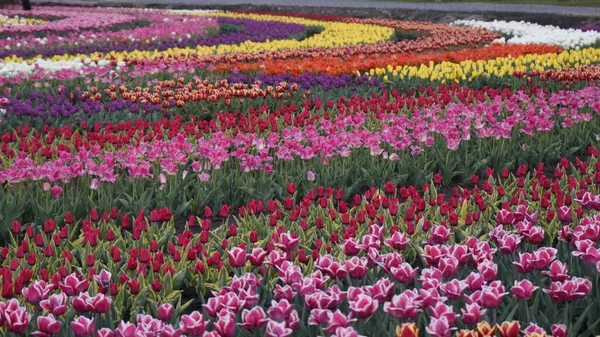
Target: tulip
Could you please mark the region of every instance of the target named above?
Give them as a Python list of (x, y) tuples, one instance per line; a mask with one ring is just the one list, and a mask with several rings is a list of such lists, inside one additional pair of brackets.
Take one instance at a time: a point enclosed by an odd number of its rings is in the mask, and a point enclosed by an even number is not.
[(460, 281), (456, 279), (454, 279), (449, 282), (440, 285), (440, 288), (448, 298), (452, 300), (456, 300), (460, 298), (463, 294), (463, 293), (468, 286), (465, 281)]
[(334, 335), (331, 336), (335, 337), (366, 337), (361, 335), (360, 335), (351, 327), (338, 327), (336, 330)]
[(158, 308), (158, 315), (159, 319), (165, 322), (167, 322), (171, 320), (173, 316), (173, 310), (174, 310), (173, 306), (169, 303), (162, 303)]
[(525, 279), (520, 281), (515, 281), (515, 285), (511, 288), (511, 292), (515, 298), (529, 300), (532, 296), (534, 291), (538, 289), (540, 287), (533, 286), (533, 285), (529, 280)]
[(233, 248), (227, 252), (230, 265), (235, 268), (243, 267), (245, 265), (246, 261), (246, 254), (245, 250), (239, 247), (235, 247)]
[(415, 323), (405, 323), (396, 327), (396, 337), (419, 337), (419, 330), (416, 325)]
[(566, 337), (567, 335), (567, 326), (564, 324), (553, 324), (551, 327), (551, 332), (553, 337)]
[(293, 330), (289, 328), (286, 327), (285, 322), (278, 322), (270, 320), (269, 320), (266, 328), (265, 335), (268, 337), (286, 337), (290, 336), (293, 332)]
[(133, 337), (135, 334), (136, 328), (134, 324), (128, 322), (122, 321), (121, 321), (117, 327), (115, 331), (115, 337)]
[(59, 286), (64, 293), (68, 296), (74, 296), (86, 290), (87, 290), (89, 283), (87, 279), (81, 279), (74, 273), (67, 276), (64, 280), (64, 282), (59, 283)]
[(457, 337), (477, 337), (479, 336), (477, 332), (472, 330), (460, 330), (456, 336)]
[(4, 309), (4, 318), (7, 329), (7, 331), (17, 334), (21, 334), (26, 330), (29, 325), (31, 320), (31, 316), (29, 312), (23, 307), (18, 307), (17, 309), (11, 310)]
[(454, 324), (458, 315), (454, 313), (453, 308), (452, 306), (446, 305), (440, 302), (433, 307), (429, 307), (430, 316), (438, 319), (443, 317), (447, 320), (450, 325), (454, 325)]
[(45, 281), (36, 281), (28, 287), (22, 288), (22, 293), (25, 299), (28, 303), (36, 305), (41, 301), (47, 299), (49, 292), (53, 289), (53, 285), (47, 285)]
[(371, 297), (365, 294), (365, 295), (361, 294), (355, 301), (349, 301), (350, 310), (353, 316), (359, 318), (366, 318), (373, 314), (378, 308), (379, 302)]
[(387, 313), (393, 317), (407, 320), (411, 320), (415, 319), (421, 310), (419, 308), (421, 302), (418, 299), (418, 295), (416, 290), (406, 290), (401, 294), (393, 296), (391, 302), (385, 302), (384, 304), (383, 311)]
[(476, 303), (467, 303), (463, 309), (461, 309), (461, 319), (464, 324), (470, 324), (472, 325), (477, 323), (482, 318), (486, 311), (486, 309), (482, 309), (480, 305)]
[(101, 270), (99, 274), (93, 276), (94, 280), (102, 287), (104, 288), (108, 288), (110, 286), (111, 282), (112, 274), (108, 271), (104, 269), (102, 270)]
[(47, 316), (38, 316), (37, 321), (38, 330), (32, 333), (33, 336), (40, 337), (46, 337), (58, 334), (62, 327), (62, 321), (56, 320), (52, 314), (51, 314)]
[(222, 311), (223, 315), (219, 314), (219, 319), (214, 324), (214, 329), (218, 332), (221, 337), (230, 337), (234, 336), (236, 328), (235, 315), (226, 311)]
[(114, 337), (114, 334), (112, 330), (108, 328), (102, 328), (96, 332), (96, 337)]
[(411, 265), (407, 263), (402, 263), (401, 265), (396, 268), (397, 267), (392, 267), (390, 271), (394, 277), (398, 282), (405, 283), (409, 283), (413, 281), (418, 269), (413, 269)]
[(519, 335), (520, 330), (520, 326), (518, 321), (514, 321), (510, 322), (504, 322), (500, 325), (497, 325), (498, 332), (500, 333), (501, 337), (518, 337)]
[(250, 330), (259, 328), (267, 324), (266, 314), (260, 306), (256, 306), (250, 310), (244, 309), (242, 313), (242, 324), (239, 325), (243, 328)]
[(190, 315), (182, 315), (180, 322), (180, 327), (183, 332), (189, 336), (201, 336), (206, 329), (207, 323), (201, 313), (197, 311), (193, 311)]
[(94, 319), (90, 319), (84, 316), (80, 316), (70, 322), (70, 326), (73, 332), (77, 337), (92, 336), (95, 331), (95, 326)]
[(284, 322), (291, 313), (294, 307), (287, 299), (282, 299), (278, 301), (272, 301), (269, 310), (268, 308), (268, 313), (271, 319), (277, 322)]
[(67, 295), (64, 293), (60, 293), (58, 294), (53, 294), (49, 296), (49, 298), (40, 302), (40, 307), (55, 316), (60, 316), (64, 314), (68, 310), (67, 303)]
[(456, 328), (452, 328), (445, 317), (440, 318), (440, 319), (432, 317), (430, 323), (426, 328), (427, 333), (434, 337), (450, 337), (453, 330), (456, 330)]
[(477, 323), (476, 331), (478, 332), (479, 336), (486, 337), (493, 337), (495, 332), (496, 327), (495, 326), (491, 326), (488, 322), (484, 321)]
[(345, 266), (348, 273), (351, 278), (356, 279), (363, 279), (367, 272), (367, 265), (368, 261), (366, 259), (355, 256), (345, 262)]

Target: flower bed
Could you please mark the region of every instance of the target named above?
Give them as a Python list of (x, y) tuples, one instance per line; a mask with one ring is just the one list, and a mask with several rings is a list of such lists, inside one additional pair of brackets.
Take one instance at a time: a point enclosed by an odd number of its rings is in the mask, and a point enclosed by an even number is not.
[[(43, 7), (24, 19), (4, 19), (0, 34), (13, 34), (0, 42), (0, 239), (0, 334), (8, 336), (67, 337), (400, 336), (594, 337), (600, 328), (600, 247), (600, 164), (597, 151), (600, 132), (600, 50), (589, 46), (594, 34), (513, 22), (461, 22), (473, 27), (319, 15), (118, 9)], [(24, 14), (9, 8), (0, 12), (9, 18)]]

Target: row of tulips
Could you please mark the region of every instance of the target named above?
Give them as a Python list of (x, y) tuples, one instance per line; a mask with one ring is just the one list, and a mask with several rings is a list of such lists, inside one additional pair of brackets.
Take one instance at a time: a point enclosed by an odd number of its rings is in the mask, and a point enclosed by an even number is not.
[[(268, 199), (281, 196), (287, 177), (302, 179), (306, 185), (321, 184), (346, 187), (356, 192), (395, 178), (400, 183), (423, 182), (431, 178), (430, 171), (441, 171), (448, 179), (468, 177), (488, 166), (498, 169), (524, 163), (558, 160), (561, 156), (581, 152), (582, 147), (594, 143), (596, 134), (599, 89), (593, 85), (581, 90), (547, 94), (540, 90), (529, 93), (522, 91), (509, 95), (500, 94), (491, 99), (463, 104), (433, 105), (424, 109), (395, 114), (404, 105), (386, 92), (382, 96), (343, 98), (337, 104), (314, 102), (320, 109), (311, 111), (309, 100), (304, 107), (291, 106), (281, 108), (283, 127), (279, 131), (276, 119), (267, 117), (268, 111), (257, 112), (272, 128), (263, 132), (227, 132), (222, 123), (219, 129), (214, 121), (199, 123), (212, 132), (204, 134), (177, 129), (160, 131), (137, 132), (138, 125), (129, 125), (130, 131), (121, 135), (121, 149), (103, 148), (88, 141), (86, 147), (80, 133), (66, 132), (56, 143), (58, 154), (54, 157), (47, 147), (41, 154), (42, 142), (27, 139), (29, 130), (20, 128), (23, 138), (13, 144), (1, 144), (3, 166), (0, 170), (0, 181), (10, 186), (0, 192), (3, 219), (9, 223), (16, 219), (39, 219), (61, 213), (66, 209), (89, 209), (94, 202), (106, 209), (115, 204), (127, 211), (167, 206), (181, 213), (198, 211), (207, 205), (217, 207), (224, 203), (239, 205), (253, 198)], [(293, 119), (318, 120), (318, 123), (292, 124)], [(315, 171), (316, 177), (309, 182), (306, 171)], [(91, 198), (81, 198), (82, 191), (88, 192)], [(212, 195), (209, 199), (195, 197), (199, 195)], [(411, 156), (413, 161), (399, 160)], [(327, 118), (312, 117), (321, 114)]]
[[(178, 226), (167, 208), (131, 216), (119, 214), (117, 209), (101, 214), (94, 210), (80, 223), (69, 212), (57, 224), (52, 218), (39, 225), (12, 223), (11, 243), (0, 251), (4, 326), (12, 333), (44, 332), (49, 335), (86, 336), (97, 330), (118, 335), (129, 325), (120, 319), (137, 321), (131, 328), (157, 333), (160, 328), (177, 335), (244, 336), (247, 330), (255, 334), (272, 336), (309, 335), (389, 335), (425, 331), (431, 336), (451, 336), (456, 329), (477, 331), (484, 336), (495, 336), (494, 322), (517, 321), (497, 328), (501, 336), (518, 336), (520, 320), (526, 336), (549, 331), (567, 336), (592, 336), (598, 325), (598, 282), (600, 226), (600, 190), (598, 150), (589, 148), (589, 161), (562, 159), (550, 177), (542, 163), (530, 171), (525, 165), (514, 172), (487, 170), (485, 177), (471, 176), (471, 188), (456, 188), (445, 194), (437, 191), (443, 178), (439, 175), (421, 188), (399, 187), (390, 182), (344, 201), (344, 190), (319, 187), (302, 194), (294, 183), (287, 184), (285, 200), (252, 201), (232, 215), (228, 205), (215, 212), (205, 207), (202, 217), (191, 217)], [(196, 300), (185, 303), (183, 289), (193, 289)], [(202, 311), (191, 312), (190, 305), (202, 305)], [(467, 331), (459, 331), (458, 336), (469, 336)]]

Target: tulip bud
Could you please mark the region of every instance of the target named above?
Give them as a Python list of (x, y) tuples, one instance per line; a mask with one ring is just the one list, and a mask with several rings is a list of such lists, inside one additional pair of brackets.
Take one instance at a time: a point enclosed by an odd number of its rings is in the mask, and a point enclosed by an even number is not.
[(158, 311), (158, 315), (159, 319), (165, 322), (167, 322), (171, 320), (173, 316), (173, 311), (174, 309), (172, 305), (168, 303), (164, 303), (159, 306)]

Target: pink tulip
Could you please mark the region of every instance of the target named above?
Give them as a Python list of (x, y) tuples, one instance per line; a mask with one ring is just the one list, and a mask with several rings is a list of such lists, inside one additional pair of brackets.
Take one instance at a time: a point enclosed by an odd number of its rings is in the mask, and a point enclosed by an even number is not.
[(439, 318), (438, 319), (443, 317), (447, 320), (450, 325), (454, 325), (456, 318), (458, 315), (454, 313), (453, 308), (452, 306), (446, 305), (440, 302), (441, 303), (437, 303), (434, 307), (429, 307), (429, 312), (431, 317), (435, 318)]
[(514, 220), (514, 213), (509, 210), (503, 209), (501, 209), (497, 215), (497, 219), (496, 220), (497, 224), (501, 225), (505, 225), (512, 224)]
[(173, 310), (174, 310), (173, 306), (169, 303), (162, 303), (158, 308), (158, 315), (159, 319), (165, 322), (169, 321), (172, 319), (173, 315)]
[(47, 316), (38, 316), (37, 320), (38, 330), (32, 333), (33, 336), (40, 337), (46, 337), (58, 334), (62, 327), (62, 321), (56, 320), (54, 316), (51, 314)]
[(293, 310), (291, 314), (287, 317), (286, 322), (286, 326), (291, 329), (294, 330), (295, 330), (299, 327), (300, 321), (300, 319), (296, 310)]
[(366, 259), (355, 256), (345, 262), (345, 266), (349, 276), (354, 279), (363, 279), (367, 272), (367, 265), (368, 261)]
[(220, 297), (210, 297), (207, 301), (207, 303), (202, 305), (202, 306), (207, 313), (212, 317), (216, 317), (217, 315), (224, 307)]
[(325, 328), (322, 329), (328, 334), (334, 334), (337, 329), (341, 327), (343, 328), (348, 326), (348, 325), (353, 322), (357, 319), (352, 319), (343, 314), (340, 310), (336, 310), (336, 311), (332, 313), (329, 317), (329, 322)]
[(268, 310), (268, 314), (273, 321), (280, 322), (284, 322), (294, 309), (294, 306), (285, 299), (281, 299), (280, 301), (272, 301), (271, 306)]
[(551, 332), (553, 337), (567, 337), (567, 326), (564, 324), (553, 324), (551, 327)]
[(480, 321), (487, 309), (481, 309), (480, 305), (476, 303), (467, 303), (463, 309), (461, 309), (461, 315), (462, 313), (461, 319), (464, 324), (469, 324), (473, 325)]
[(79, 279), (78, 275), (74, 273), (69, 275), (65, 278), (63, 282), (59, 283), (59, 286), (64, 293), (68, 296), (73, 296), (77, 295), (82, 292), (87, 291), (89, 283), (87, 279)]
[(351, 327), (338, 327), (335, 331), (335, 332), (336, 333), (331, 336), (338, 337), (366, 337), (361, 335), (360, 335)]
[(556, 260), (550, 264), (549, 269), (550, 270), (542, 272), (543, 274), (547, 275), (554, 281), (563, 281), (569, 278), (568, 270), (567, 265), (558, 260)]
[(293, 332), (293, 330), (289, 328), (286, 327), (285, 322), (278, 322), (269, 320), (266, 328), (265, 335), (268, 337), (286, 337), (290, 336)]
[(430, 323), (426, 328), (427, 333), (434, 337), (450, 337), (453, 330), (457, 330), (451, 326), (445, 317), (440, 318), (436, 318), (432, 317)]
[(54, 294), (50, 295), (48, 299), (44, 300), (39, 303), (42, 309), (43, 309), (55, 316), (60, 316), (64, 314), (68, 310), (67, 303), (67, 295), (63, 293)]
[(466, 284), (467, 283), (469, 291), (473, 291), (480, 290), (484, 284), (484, 280), (482, 276), (478, 273), (472, 272), (470, 275), (469, 274), (465, 280)]
[(93, 276), (94, 280), (102, 287), (105, 288), (109, 288), (111, 283), (112, 274), (108, 271), (103, 269), (99, 274)]
[(440, 270), (442, 278), (443, 277), (453, 277), (456, 273), (458, 269), (459, 265), (459, 261), (455, 258), (452, 256), (448, 256), (440, 259), (438, 266), (439, 271)]
[(353, 316), (359, 318), (366, 318), (373, 314), (377, 310), (379, 303), (378, 301), (374, 299), (367, 295), (359, 295), (356, 301), (350, 301), (349, 304), (350, 310)]
[(293, 251), (296, 249), (300, 239), (299, 237), (295, 237), (293, 234), (289, 233), (282, 233), (279, 237), (279, 242), (275, 244), (275, 246), (286, 252)]
[(468, 286), (465, 281), (459, 281), (458, 279), (454, 279), (446, 283), (440, 285), (440, 288), (444, 293), (450, 300), (456, 300), (460, 298), (463, 294), (465, 290)]
[(31, 320), (31, 316), (29, 312), (23, 307), (19, 307), (14, 310), (8, 310), (4, 309), (4, 318), (8, 333), (9, 332), (19, 334), (23, 333), (29, 325)]
[(242, 322), (240, 325), (242, 328), (250, 330), (259, 328), (263, 326), (267, 323), (266, 315), (264, 311), (261, 306), (256, 306), (250, 310), (244, 309), (242, 313)]
[(392, 267), (390, 271), (394, 277), (398, 282), (405, 283), (409, 283), (413, 281), (418, 269), (413, 269), (411, 265), (407, 263), (403, 263), (397, 267)]
[(183, 332), (189, 336), (201, 336), (206, 329), (207, 323), (201, 313), (197, 311), (193, 311), (190, 315), (182, 315), (180, 322), (180, 327)]
[(590, 293), (592, 285), (590, 281), (584, 278), (573, 277), (572, 279), (560, 282), (559, 281), (551, 283), (550, 289), (543, 289), (543, 291), (550, 295), (550, 298), (555, 302), (571, 302), (584, 297)]
[(134, 337), (136, 331), (136, 327), (132, 323), (123, 321), (121, 321), (117, 327), (115, 331), (115, 337)]
[(366, 287), (367, 292), (375, 299), (379, 301), (384, 301), (390, 297), (393, 293), (394, 283), (387, 278), (380, 278), (374, 285)]
[(523, 332), (526, 336), (528, 335), (537, 334), (541, 336), (545, 336), (546, 335), (546, 331), (542, 328), (540, 327), (536, 324), (532, 322), (530, 322), (527, 328), (523, 330)]
[(520, 281), (515, 281), (515, 285), (511, 288), (511, 292), (515, 298), (529, 300), (533, 295), (534, 291), (538, 289), (540, 287), (533, 286), (533, 285), (529, 280), (525, 279)]
[(94, 319), (90, 319), (84, 316), (80, 316), (70, 322), (70, 326), (74, 334), (78, 337), (89, 336), (93, 336), (95, 329), (95, 324)]
[(431, 228), (430, 235), (428, 241), (429, 244), (443, 244), (447, 242), (449, 240), (451, 233), (446, 227), (439, 225), (435, 225)]
[(264, 260), (267, 255), (266, 251), (259, 247), (254, 247), (251, 254), (247, 254), (247, 258), (250, 263), (254, 266), (261, 266)]
[(422, 308), (426, 308), (434, 306), (439, 302), (444, 302), (448, 299), (445, 297), (440, 296), (437, 288), (423, 289), (422, 287), (419, 291), (419, 297), (421, 301), (421, 306)]
[(478, 264), (477, 269), (478, 271), (482, 276), (486, 282), (489, 282), (493, 281), (496, 277), (498, 269), (498, 266), (492, 261), (486, 260)]
[(47, 285), (45, 281), (42, 280), (34, 282), (29, 286), (22, 289), (22, 293), (25, 299), (28, 303), (36, 305), (43, 300), (47, 299), (50, 292), (53, 288), (53, 285)]
[(282, 299), (286, 299), (289, 302), (293, 300), (296, 294), (292, 287), (288, 285), (282, 286), (278, 284), (276, 284), (274, 291), (274, 300), (278, 301)]
[(114, 337), (114, 333), (111, 329), (107, 328), (102, 328), (96, 332), (96, 337)]
[(390, 238), (384, 240), (384, 244), (388, 246), (398, 250), (402, 250), (406, 248), (406, 247), (410, 241), (407, 236), (403, 233), (399, 232), (396, 232), (392, 234)]
[(246, 251), (243, 249), (239, 247), (235, 247), (233, 248), (227, 252), (230, 265), (235, 268), (243, 267), (245, 265), (246, 261)]
[(343, 279), (347, 273), (345, 265), (342, 264), (335, 260), (331, 255), (327, 254), (319, 257), (315, 262), (315, 266), (317, 269), (322, 271), (328, 275), (333, 278)]
[(557, 212), (558, 218), (561, 223), (566, 224), (570, 223), (572, 220), (572, 210), (570, 207), (566, 206), (562, 206), (558, 208)]
[(420, 311), (419, 307), (421, 303), (418, 299), (418, 295), (416, 289), (411, 290), (407, 290), (402, 293), (398, 295), (393, 296), (391, 302), (385, 302), (384, 305), (383, 310), (391, 316), (396, 318), (400, 318), (406, 320), (414, 320), (418, 315)]
[(310, 315), (308, 321), (308, 325), (325, 326), (329, 323), (330, 320), (333, 313), (330, 310), (326, 309), (314, 309), (310, 311)]
[(214, 329), (218, 332), (221, 337), (231, 337), (235, 335), (236, 326), (235, 315), (232, 313), (227, 313), (226, 311), (222, 311), (219, 315), (219, 319), (214, 323)]
[(497, 242), (499, 247), (498, 248), (502, 253), (507, 254), (511, 254), (515, 252), (521, 242), (521, 237), (515, 234), (508, 234), (502, 238), (498, 238)]

